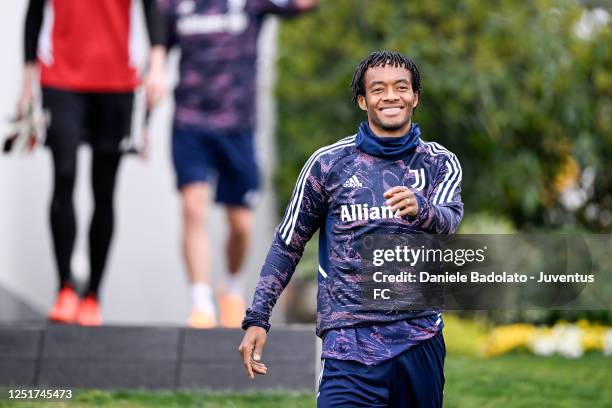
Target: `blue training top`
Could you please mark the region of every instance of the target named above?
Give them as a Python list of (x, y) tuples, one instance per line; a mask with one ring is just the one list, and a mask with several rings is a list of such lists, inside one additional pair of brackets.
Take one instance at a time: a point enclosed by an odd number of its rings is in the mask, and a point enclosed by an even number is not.
[(175, 91), (175, 113), (174, 122), (175, 126), (217, 133), (231, 134), (254, 131), (256, 123), (256, 73), (257, 43), (265, 15), (293, 16), (302, 13), (295, 0), (159, 0), (160, 9), (164, 18), (168, 48), (176, 46), (181, 50), (179, 79)]
[[(319, 229), (319, 262), (316, 334), (323, 338), (323, 357), (357, 361), (367, 364), (376, 364), (398, 355), (413, 345), (432, 337), (442, 329), (441, 315), (436, 311), (366, 310), (359, 307), (361, 292), (360, 280), (361, 266), (359, 248), (362, 237), (367, 234), (412, 234), (417, 233), (454, 234), (464, 214), (460, 196), (462, 171), (457, 157), (438, 143), (421, 141), (419, 125), (414, 122), (409, 133), (402, 137), (384, 138), (374, 136), (366, 122), (362, 123), (357, 134), (317, 150), (305, 164), (299, 176), (290, 202), (281, 221), (262, 269), (252, 304), (243, 323), (243, 329), (255, 325), (269, 329), (268, 321), (273, 307), (292, 275), (308, 240)], [(396, 216), (385, 203), (384, 192), (394, 186), (408, 186), (414, 193), (419, 205), (417, 216)]]

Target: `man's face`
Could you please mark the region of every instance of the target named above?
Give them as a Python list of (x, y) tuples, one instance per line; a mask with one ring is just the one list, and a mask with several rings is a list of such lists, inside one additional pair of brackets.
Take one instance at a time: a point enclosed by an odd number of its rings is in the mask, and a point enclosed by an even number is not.
[(361, 95), (358, 98), (359, 107), (367, 113), (370, 127), (375, 134), (382, 137), (399, 137), (407, 133), (410, 128), (413, 109), (419, 104), (419, 94), (413, 92), (411, 72), (407, 68), (387, 65), (367, 69), (364, 79), (365, 87), (365, 96)]

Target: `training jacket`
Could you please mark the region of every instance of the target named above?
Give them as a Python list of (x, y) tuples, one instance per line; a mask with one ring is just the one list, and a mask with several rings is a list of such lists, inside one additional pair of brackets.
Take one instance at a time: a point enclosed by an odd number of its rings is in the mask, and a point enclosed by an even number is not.
[[(359, 250), (362, 237), (368, 234), (412, 234), (417, 233), (454, 234), (463, 216), (463, 205), (460, 198), (462, 171), (457, 157), (438, 143), (422, 141), (418, 124), (414, 123), (408, 133), (401, 137), (381, 138), (373, 134), (367, 123), (362, 123), (357, 134), (317, 150), (304, 165), (281, 223), (276, 229), (274, 239), (262, 269), (251, 307), (247, 311), (242, 328), (254, 325), (269, 329), (268, 321), (273, 307), (292, 275), (308, 240), (319, 229), (319, 258), (316, 332), (323, 340), (323, 357), (360, 361), (367, 364), (376, 364), (400, 353), (413, 345), (432, 337), (443, 327), (439, 311), (365, 310), (359, 306), (362, 287), (358, 284), (362, 271)], [(401, 217), (391, 213), (382, 194), (393, 186), (408, 186), (414, 193), (419, 206), (418, 215)]]
[(179, 79), (175, 91), (175, 126), (226, 135), (254, 132), (256, 123), (256, 60), (258, 56), (258, 41), (264, 19), (267, 15), (294, 16), (302, 13), (294, 0), (160, 0), (160, 6), (168, 35), (167, 45), (169, 49), (175, 46), (180, 49)]

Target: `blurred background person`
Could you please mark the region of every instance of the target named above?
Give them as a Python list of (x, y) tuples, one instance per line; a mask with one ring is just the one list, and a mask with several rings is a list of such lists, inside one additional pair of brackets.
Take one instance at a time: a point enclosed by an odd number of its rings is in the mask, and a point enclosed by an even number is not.
[(253, 221), (252, 209), (259, 185), (254, 143), (257, 40), (264, 17), (268, 14), (291, 16), (315, 7), (320, 0), (161, 0), (161, 8), (165, 19), (168, 35), (167, 48), (175, 46), (181, 50), (180, 77), (175, 93), (176, 106), (172, 135), (172, 153), (178, 188), (181, 196), (183, 219), (183, 251), (192, 293), (192, 311), (187, 323), (192, 327), (207, 328), (217, 326), (217, 312), (209, 279), (210, 252), (208, 238), (203, 228), (209, 208), (211, 169), (217, 176), (215, 201), (225, 206), (230, 231), (226, 251), (229, 274), (219, 294), (220, 324), (226, 327), (239, 327), (245, 310), (241, 279), (238, 275), (248, 250)]
[[(130, 133), (134, 92), (140, 81), (137, 71), (133, 66), (130, 51), (132, 0), (98, 0), (92, 3), (75, 0), (30, 0), (26, 16), (24, 49), (25, 61), (24, 82), (17, 108), (20, 113), (32, 105), (35, 92), (35, 83), (40, 73), (43, 106), (50, 114), (46, 143), (51, 150), (53, 165), (53, 192), (50, 209), (50, 219), (59, 284), (59, 293), (49, 316), (50, 320), (63, 323), (78, 323), (84, 325), (100, 325), (102, 321), (98, 298), (98, 294), (113, 233), (114, 214), (113, 197), (122, 152), (120, 144)], [(89, 142), (93, 152), (91, 179), (94, 201), (94, 209), (89, 232), (89, 256), (90, 278), (84, 297), (80, 301), (72, 280), (71, 261), (75, 241), (76, 225), (73, 195), (77, 164), (77, 150), (82, 140)], [(144, 83), (148, 106), (152, 106), (160, 100), (165, 90), (163, 34), (156, 0), (142, 0), (147, 28), (152, 46), (147, 74)]]

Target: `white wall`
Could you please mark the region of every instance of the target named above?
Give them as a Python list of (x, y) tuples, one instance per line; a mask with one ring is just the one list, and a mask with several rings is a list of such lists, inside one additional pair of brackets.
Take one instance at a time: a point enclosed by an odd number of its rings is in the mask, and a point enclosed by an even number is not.
[[(154, 112), (150, 134), (152, 145), (151, 155), (146, 163), (133, 157), (125, 159), (120, 170), (116, 201), (116, 221), (115, 236), (102, 286), (103, 314), (107, 323), (160, 323), (183, 324), (189, 312), (189, 295), (179, 244), (180, 225), (178, 197), (175, 190), (169, 148), (172, 105), (170, 97)], [(0, 156), (0, 285), (22, 298), (44, 314), (52, 304), (57, 284), (48, 220), (48, 207), (51, 189), (51, 164), (48, 152), (43, 148), (30, 155)], [(270, 177), (273, 153), (271, 140), (274, 118), (270, 93), (277, 26), (276, 21), (269, 21), (262, 35), (260, 113), (258, 139), (264, 182), (263, 198), (257, 209), (254, 242), (245, 270), (249, 302), (277, 220), (270, 189)], [(0, 52), (2, 56), (0, 67), (0, 121), (12, 116), (21, 83), (22, 49), (22, 27), (27, 1), (0, 1)], [(83, 147), (79, 155), (79, 172), (75, 196), (78, 224), (77, 250), (73, 263), (79, 277), (86, 277), (87, 230), (92, 207), (89, 182), (90, 151)], [(215, 208), (211, 214), (209, 228), (214, 259), (212, 269), (216, 278), (222, 275), (225, 262), (223, 257), (226, 232), (222, 208)], [(138, 32), (138, 53), (142, 59), (146, 52), (142, 24)], [(4, 122), (1, 127), (3, 136), (6, 127)]]

